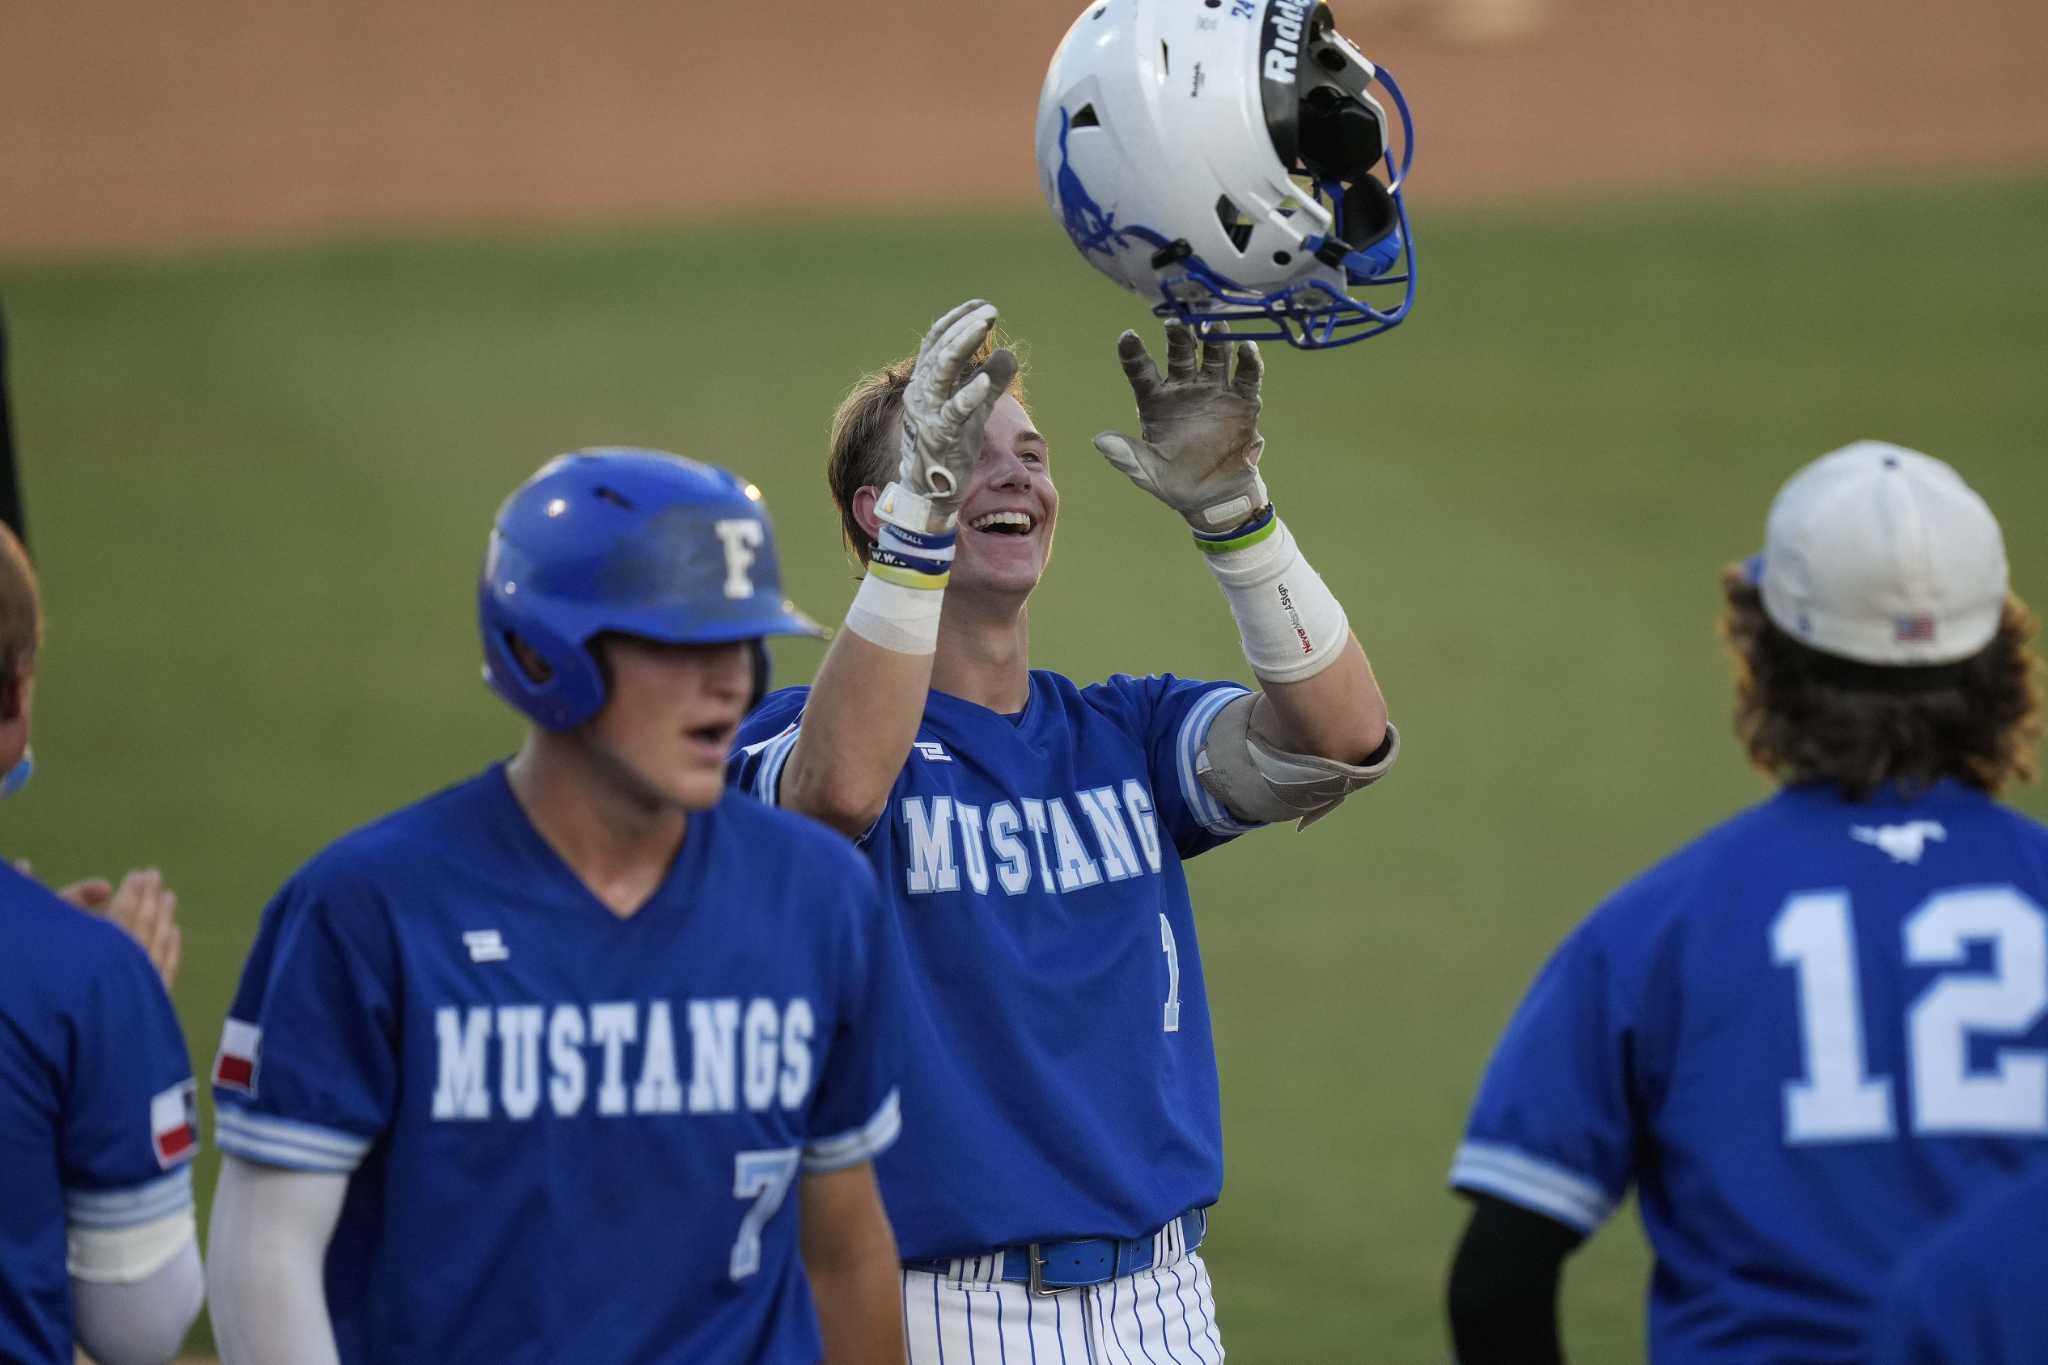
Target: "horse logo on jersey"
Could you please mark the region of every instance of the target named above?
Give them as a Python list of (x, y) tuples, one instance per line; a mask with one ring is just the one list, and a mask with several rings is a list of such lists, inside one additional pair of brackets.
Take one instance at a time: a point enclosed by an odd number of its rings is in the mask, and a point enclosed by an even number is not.
[(1851, 826), (1850, 833), (1853, 840), (1879, 848), (1896, 863), (1918, 865), (1928, 842), (1945, 842), (1946, 830), (1940, 823), (1929, 820), (1916, 820), (1904, 824), (1873, 826)]

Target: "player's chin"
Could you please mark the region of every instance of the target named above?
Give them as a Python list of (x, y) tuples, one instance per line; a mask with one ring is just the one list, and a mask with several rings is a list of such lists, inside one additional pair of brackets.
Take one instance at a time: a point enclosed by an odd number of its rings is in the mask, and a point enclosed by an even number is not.
[(987, 553), (978, 554), (963, 562), (956, 560), (950, 591), (964, 588), (1002, 594), (1029, 594), (1036, 586), (1044, 571), (1045, 557), (1039, 545), (1033, 540), (1018, 537), (1015, 543)]
[(726, 786), (726, 752), (721, 745), (714, 753), (710, 745), (690, 743), (679, 752), (670, 752), (659, 766), (641, 766), (639, 775), (661, 803), (688, 811), (707, 809), (719, 803)]
[(724, 766), (707, 770), (694, 766), (665, 774), (660, 786), (666, 803), (686, 811), (702, 811), (717, 805), (726, 788)]

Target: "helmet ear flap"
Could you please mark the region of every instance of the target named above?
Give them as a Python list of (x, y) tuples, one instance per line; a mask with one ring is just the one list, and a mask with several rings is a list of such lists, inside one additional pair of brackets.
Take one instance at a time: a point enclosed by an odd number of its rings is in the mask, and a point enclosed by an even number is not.
[(534, 621), (504, 609), (485, 584), (482, 594), (484, 678), (507, 702), (549, 730), (570, 730), (594, 718), (604, 705), (608, 690), (599, 662), (581, 644), (566, 639)]

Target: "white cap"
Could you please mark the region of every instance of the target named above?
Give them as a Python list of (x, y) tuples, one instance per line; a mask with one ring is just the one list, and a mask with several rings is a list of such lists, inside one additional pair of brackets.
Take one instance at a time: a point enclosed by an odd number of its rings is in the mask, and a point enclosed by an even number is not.
[(1864, 663), (1891, 666), (1937, 665), (1962, 660), (1984, 649), (1998, 629), (2008, 588), (2007, 562), (1999, 525), (1987, 505), (1948, 464), (1919, 452), (1882, 442), (1862, 441), (1832, 452), (1805, 467), (1781, 489), (1770, 508), (1761, 563), (1752, 567), (1768, 617), (1790, 636), (1819, 651)]

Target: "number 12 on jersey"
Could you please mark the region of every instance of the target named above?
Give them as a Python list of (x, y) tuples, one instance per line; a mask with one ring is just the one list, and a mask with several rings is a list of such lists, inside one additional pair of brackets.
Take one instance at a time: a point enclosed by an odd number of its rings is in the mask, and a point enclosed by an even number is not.
[[(1973, 1072), (1969, 1065), (1971, 1034), (2022, 1034), (2048, 1013), (2048, 914), (2012, 886), (1953, 888), (1931, 896), (1903, 920), (1903, 962), (1915, 967), (1952, 968), (1965, 964), (1972, 941), (1991, 946), (1990, 974), (1944, 974), (1927, 987), (1907, 1010), (1905, 1036), (1911, 1083), (1912, 1129), (1917, 1134), (2048, 1135), (2048, 1052), (2009, 1047), (1998, 1050), (1992, 1069)], [(1791, 1144), (1892, 1138), (1896, 1131), (1892, 1079), (1869, 1074), (1850, 898), (1844, 890), (1803, 892), (1790, 897), (1770, 926), (1774, 962), (1796, 971), (1805, 1077), (1785, 1084), (1785, 1140)]]

